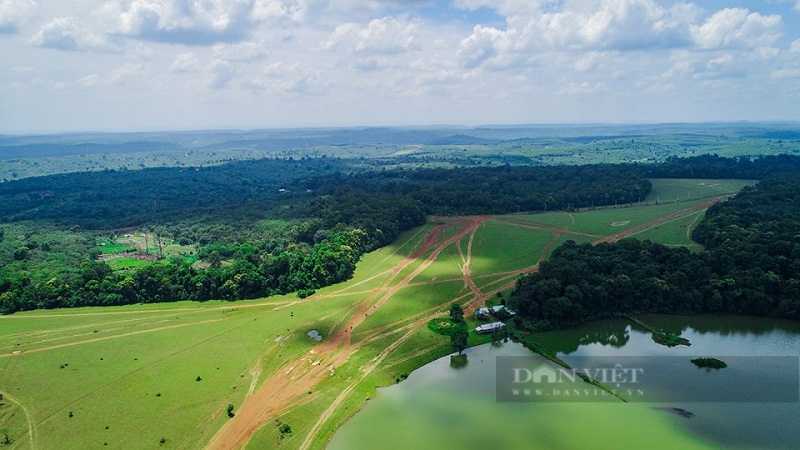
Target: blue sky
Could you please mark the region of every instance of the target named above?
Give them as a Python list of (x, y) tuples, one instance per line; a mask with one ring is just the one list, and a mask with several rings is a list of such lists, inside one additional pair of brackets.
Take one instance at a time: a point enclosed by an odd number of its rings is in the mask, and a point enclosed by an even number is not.
[(382, 125), (666, 122), (800, 120), (800, 0), (725, 1), (581, 0), (227, 0), (0, 0), (0, 133), (255, 128)]

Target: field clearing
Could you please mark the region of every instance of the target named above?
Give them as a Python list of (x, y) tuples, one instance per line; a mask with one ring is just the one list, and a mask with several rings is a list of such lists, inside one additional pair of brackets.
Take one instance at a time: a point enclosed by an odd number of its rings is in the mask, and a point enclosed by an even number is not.
[(132, 252), (136, 250), (134, 247), (128, 245), (120, 244), (106, 242), (102, 242), (98, 244), (98, 245), (102, 254), (108, 254), (123, 253)]
[(757, 182), (753, 180), (721, 179), (717, 180), (713, 179), (650, 179), (652, 186), (652, 190), (644, 201), (649, 203), (656, 202), (662, 203), (675, 201), (679, 200), (682, 201), (738, 192), (744, 187), (753, 185)]
[(638, 239), (655, 241), (670, 246), (683, 246), (688, 248), (693, 251), (697, 251), (702, 250), (702, 246), (691, 240), (691, 232), (703, 217), (705, 211), (701, 211), (680, 219), (654, 227), (641, 233), (637, 233), (630, 236)]
[(615, 208), (586, 211), (574, 215), (575, 223), (568, 228), (573, 232), (580, 232), (602, 236), (612, 236), (635, 226), (644, 224), (650, 221), (675, 213), (702, 203), (703, 199), (683, 202), (654, 205), (628, 206)]
[(574, 222), (574, 218), (571, 213), (563, 212), (542, 212), (538, 213), (520, 214), (513, 215), (514, 218), (523, 221), (530, 221), (558, 228), (567, 228)]
[[(154, 448), (165, 438), (165, 447), (185, 448), (232, 448), (249, 442), (248, 448), (322, 449), (337, 427), (375, 394), (376, 387), (397, 382), (415, 368), (450, 351), (449, 340), (426, 329), (429, 319), (444, 316), (451, 301), (462, 303), (468, 315), (488, 300), (499, 302), (496, 292), (509, 292), (517, 278), (564, 241), (593, 242), (683, 210), (693, 203), (679, 203), (578, 212), (463, 218), (437, 218), (425, 226), (404, 234), (395, 244), (364, 256), (352, 280), (322, 289), (303, 301), (292, 295), (238, 302), (209, 301), (26, 312), (0, 317), (0, 390), (18, 401), (0, 412), (0, 429), (8, 428), (14, 440), (13, 448), (49, 448), (79, 449), (89, 447)], [(689, 225), (702, 214), (702, 210), (635, 234), (675, 246), (685, 238)], [(292, 426), (292, 433), (280, 433), (275, 418)], [(306, 333), (313, 328), (323, 335), (322, 343), (312, 340)], [(221, 446), (216, 439), (229, 433), (236, 438)], [(489, 337), (471, 334), (470, 343), (486, 342)], [(229, 420), (224, 408), (233, 403), (236, 416)], [(253, 415), (255, 411), (268, 411), (262, 420)]]
[(395, 323), (400, 324), (413, 317), (418, 313), (436, 308), (438, 313), (444, 313), (450, 304), (450, 300), (454, 299), (467, 292), (462, 280), (442, 283), (414, 285), (404, 288), (391, 297), (382, 307), (372, 314), (357, 328), (353, 332), (353, 339), (357, 342), (370, 330)]
[(555, 232), (526, 229), (509, 224), (494, 220), (489, 220), (478, 229), (473, 245), (472, 274), (477, 275), (519, 270), (536, 264), (548, 245), (555, 236)]
[(152, 263), (141, 260), (134, 258), (121, 257), (110, 259), (105, 261), (109, 266), (112, 270), (116, 271), (127, 270), (133, 271), (144, 267)]
[(425, 282), (458, 278), (462, 276), (461, 266), (464, 264), (455, 245), (451, 245), (442, 251), (433, 263), (414, 279), (415, 282)]

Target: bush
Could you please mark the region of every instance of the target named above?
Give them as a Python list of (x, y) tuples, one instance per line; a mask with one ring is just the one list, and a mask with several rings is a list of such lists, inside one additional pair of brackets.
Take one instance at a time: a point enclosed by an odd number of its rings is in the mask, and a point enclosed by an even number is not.
[(302, 289), (297, 291), (297, 296), (302, 299), (304, 299), (310, 296), (315, 294), (315, 290), (306, 289)]

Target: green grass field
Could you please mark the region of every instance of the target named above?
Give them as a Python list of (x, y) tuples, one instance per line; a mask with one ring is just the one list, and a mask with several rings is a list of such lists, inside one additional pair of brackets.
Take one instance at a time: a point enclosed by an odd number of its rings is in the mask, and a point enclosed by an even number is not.
[[(0, 317), (0, 391), (7, 395), (0, 410), (0, 430), (7, 430), (13, 442), (8, 449), (156, 448), (164, 438), (164, 448), (202, 448), (229, 420), (224, 409), (233, 403), (235, 413), (250, 393), (255, 392), (292, 361), (299, 360), (321, 345), (307, 336), (308, 330), (317, 329), (326, 340), (365, 304), (368, 316), (353, 331), (353, 354), (330, 375), (276, 419), (291, 426), (292, 433), (282, 433), (272, 419), (254, 434), (248, 448), (323, 448), (338, 426), (375, 394), (377, 387), (395, 383), (418, 366), (450, 352), (449, 340), (426, 329), (429, 319), (445, 315), (450, 302), (499, 301), (493, 291), (512, 288), (518, 272), (529, 268), (564, 241), (591, 242), (689, 207), (690, 202), (576, 212), (502, 216), (485, 221), (431, 260), (432, 248), (414, 262), (406, 258), (419, 249), (434, 222), (404, 234), (396, 243), (364, 256), (352, 280), (317, 291), (315, 295), (301, 301), (294, 295), (239, 302), (180, 302), (164, 304), (26, 312)], [(658, 225), (634, 235), (671, 245), (689, 245), (687, 234), (702, 215), (701, 211)], [(482, 296), (477, 298), (463, 278), (465, 260), (471, 260), (470, 271)], [(470, 343), (486, 342), (489, 338), (472, 334)], [(453, 224), (439, 241), (458, 231)], [(410, 277), (426, 263), (427, 267), (415, 277)], [(368, 309), (383, 299), (380, 307)]]
[(494, 220), (489, 220), (479, 228), (473, 243), (472, 274), (478, 275), (519, 270), (532, 266), (539, 260), (546, 247), (555, 236), (555, 232), (527, 229)]
[(99, 247), (102, 254), (113, 254), (120, 253), (133, 252), (137, 250), (133, 247), (126, 245), (111, 243), (106, 241), (98, 244)]
[(691, 240), (691, 232), (704, 215), (704, 211), (701, 211), (680, 219), (661, 225), (655, 227), (644, 232), (635, 234), (631, 236), (638, 239), (655, 241), (670, 246), (683, 246), (695, 251), (701, 250), (702, 246)]
[(708, 197), (736, 192), (745, 186), (754, 185), (756, 181), (748, 180), (738, 180), (724, 179), (720, 180), (698, 179), (651, 179), (652, 189), (645, 201), (650, 203), (657, 202), (662, 203), (689, 200)]

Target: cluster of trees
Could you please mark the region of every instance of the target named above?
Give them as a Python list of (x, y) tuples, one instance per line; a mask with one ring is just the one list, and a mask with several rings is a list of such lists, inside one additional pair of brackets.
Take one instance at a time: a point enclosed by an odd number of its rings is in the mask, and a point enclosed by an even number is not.
[(561, 328), (598, 318), (642, 312), (687, 314), (696, 313), (723, 312), (778, 316), (800, 320), (800, 179), (795, 174), (766, 179), (753, 188), (747, 188), (734, 198), (709, 209), (707, 216), (693, 233), (693, 238), (705, 246), (705, 251), (693, 253), (684, 248), (672, 248), (647, 241), (628, 239), (612, 244), (588, 245), (569, 242), (556, 250), (550, 259), (541, 265), (540, 271), (519, 280), (515, 291), (509, 300), (510, 305), (539, 329)]
[(454, 328), (450, 334), (451, 344), (454, 350), (458, 352), (460, 356), (468, 344), (468, 337), (469, 335), (466, 322), (464, 316), (464, 312), (461, 306), (457, 303), (452, 303), (449, 312), (450, 318)]
[[(406, 199), (380, 195), (355, 194), (334, 198), (320, 198), (318, 204), (330, 209), (322, 209), (317, 220), (304, 222), (301, 231), (295, 230), (294, 238), (287, 236), (227, 245), (210, 246), (200, 253), (212, 264), (206, 269), (198, 268), (181, 258), (174, 258), (166, 263), (151, 264), (133, 273), (116, 273), (104, 262), (86, 258), (75, 271), (67, 268), (56, 276), (48, 277), (21, 271), (15, 274), (3, 271), (0, 280), (0, 312), (5, 313), (28, 309), (158, 302), (182, 300), (236, 299), (253, 298), (298, 291), (304, 297), (318, 288), (346, 280), (351, 277), (358, 261), (363, 254), (395, 240), (400, 232), (425, 223), (425, 215), (420, 205)], [(222, 256), (233, 261), (229, 264), (221, 265)], [(371, 215), (377, 210), (383, 212), (379, 218)], [(337, 222), (343, 218), (348, 222)]]

